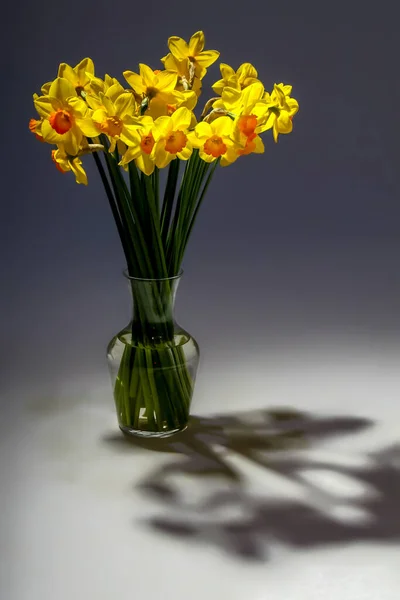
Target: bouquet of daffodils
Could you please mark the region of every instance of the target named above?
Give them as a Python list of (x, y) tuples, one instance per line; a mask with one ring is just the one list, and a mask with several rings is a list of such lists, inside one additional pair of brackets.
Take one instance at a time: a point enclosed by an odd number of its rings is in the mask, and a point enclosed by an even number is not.
[[(164, 68), (154, 70), (145, 64), (139, 64), (139, 72), (123, 71), (124, 83), (108, 75), (102, 79), (95, 75), (93, 60), (87, 57), (74, 67), (61, 62), (56, 79), (41, 86), (42, 95), (34, 94), (33, 101), (40, 118), (30, 120), (29, 127), (37, 139), (53, 145), (52, 158), (60, 173), (72, 172), (78, 183), (88, 184), (83, 162), (90, 154), (94, 158), (117, 226), (127, 264), (127, 274), (131, 279), (164, 282), (140, 292), (132, 287), (135, 301), (141, 310), (135, 320), (135, 344), (131, 327), (129, 344), (126, 337), (114, 389), (119, 417), (133, 429), (138, 428), (140, 418), (147, 420), (148, 427), (156, 432), (164, 431), (179, 422), (179, 414), (187, 413), (193, 383), (178, 345), (167, 299), (173, 295), (171, 279), (179, 275), (184, 254), (199, 210), (217, 165), (224, 167), (249, 154), (265, 152), (261, 134), (270, 130), (276, 143), (279, 135), (292, 132), (292, 118), (298, 110), (298, 103), (291, 95), (292, 86), (279, 83), (269, 92), (265, 90), (253, 65), (245, 62), (236, 71), (227, 64), (220, 63), (221, 78), (212, 85), (215, 96), (207, 100), (200, 113), (197, 108), (207, 68), (219, 58), (219, 51), (204, 49), (204, 35), (201, 31), (194, 34), (188, 43), (176, 35), (168, 39), (169, 53), (160, 60)], [(170, 374), (159, 387), (155, 383), (154, 364)], [(164, 185), (160, 185), (159, 170), (169, 169)], [(172, 396), (180, 398), (169, 408)], [(168, 396), (170, 403), (162, 402), (162, 395)]]

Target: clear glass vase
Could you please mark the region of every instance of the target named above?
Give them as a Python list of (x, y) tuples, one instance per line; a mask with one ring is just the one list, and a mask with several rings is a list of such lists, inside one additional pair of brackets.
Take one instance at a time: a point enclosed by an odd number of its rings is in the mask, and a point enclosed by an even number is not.
[(110, 340), (107, 350), (107, 355), (119, 426), (124, 433), (145, 437), (166, 437), (186, 428), (189, 416), (189, 412), (199, 360), (199, 348), (195, 339), (177, 324), (174, 318), (174, 306), (177, 289), (183, 272), (177, 276), (163, 279), (147, 279), (131, 277), (125, 273), (132, 294), (133, 306), (133, 317), (130, 323)]

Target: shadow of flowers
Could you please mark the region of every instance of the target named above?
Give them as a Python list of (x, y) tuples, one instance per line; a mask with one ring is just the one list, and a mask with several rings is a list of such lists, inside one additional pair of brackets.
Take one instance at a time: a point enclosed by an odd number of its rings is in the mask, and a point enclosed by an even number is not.
[(125, 438), (120, 435), (110, 435), (104, 440), (116, 448), (130, 451), (138, 447), (157, 452), (174, 453), (174, 460), (158, 468), (139, 484), (140, 492), (162, 502), (164, 513), (149, 517), (146, 523), (158, 532), (202, 543), (213, 544), (236, 556), (250, 560), (265, 560), (270, 542), (277, 540), (294, 547), (311, 547), (355, 541), (383, 541), (395, 543), (400, 541), (400, 445), (366, 455), (342, 453), (324, 448), (324, 443), (332, 437), (354, 434), (374, 425), (370, 420), (355, 417), (343, 416), (325, 418), (291, 410), (262, 410), (210, 417), (193, 417), (187, 430), (171, 438), (156, 440)]

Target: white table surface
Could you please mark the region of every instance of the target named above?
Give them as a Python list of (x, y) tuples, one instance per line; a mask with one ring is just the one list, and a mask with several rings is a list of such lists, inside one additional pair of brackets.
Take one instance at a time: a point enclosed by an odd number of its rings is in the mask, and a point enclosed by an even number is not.
[[(158, 442), (129, 444), (117, 429), (107, 372), (86, 373), (49, 384), (15, 383), (2, 393), (3, 417), (1, 424), (1, 503), (0, 520), (2, 539), (0, 597), (5, 600), (107, 600), (135, 598), (174, 600), (276, 600), (398, 600), (400, 593), (400, 347), (393, 342), (370, 345), (343, 338), (324, 344), (310, 340), (268, 351), (255, 350), (243, 359), (238, 348), (226, 348), (223, 360), (216, 361), (210, 347), (202, 361), (194, 399), (192, 426), (182, 435)], [(287, 406), (294, 413), (290, 420), (276, 420), (272, 408), (282, 412)]]
[[(129, 314), (129, 302), (123, 282), (114, 268), (64, 273), (24, 281), (28, 295), (3, 293), (0, 395), (0, 600), (188, 600), (399, 600), (400, 592), (400, 282), (398, 274), (399, 245), (381, 243), (313, 251), (298, 256), (294, 249), (265, 251), (259, 264), (206, 262), (201, 268), (188, 270), (178, 295), (177, 318), (200, 342), (202, 358), (192, 409), (192, 425), (182, 436), (150, 444), (128, 443), (118, 431), (103, 346)], [(298, 411), (291, 421), (276, 421), (272, 409)], [(241, 280), (244, 297), (238, 297), (237, 282)]]

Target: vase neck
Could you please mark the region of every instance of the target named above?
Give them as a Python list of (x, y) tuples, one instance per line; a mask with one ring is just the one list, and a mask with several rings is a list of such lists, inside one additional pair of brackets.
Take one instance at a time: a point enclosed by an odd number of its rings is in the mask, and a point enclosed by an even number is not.
[(174, 313), (175, 299), (180, 277), (165, 279), (143, 279), (129, 278), (129, 283), (132, 296), (133, 306), (132, 329), (132, 335), (144, 343), (156, 343), (166, 341), (173, 338), (174, 322)]

